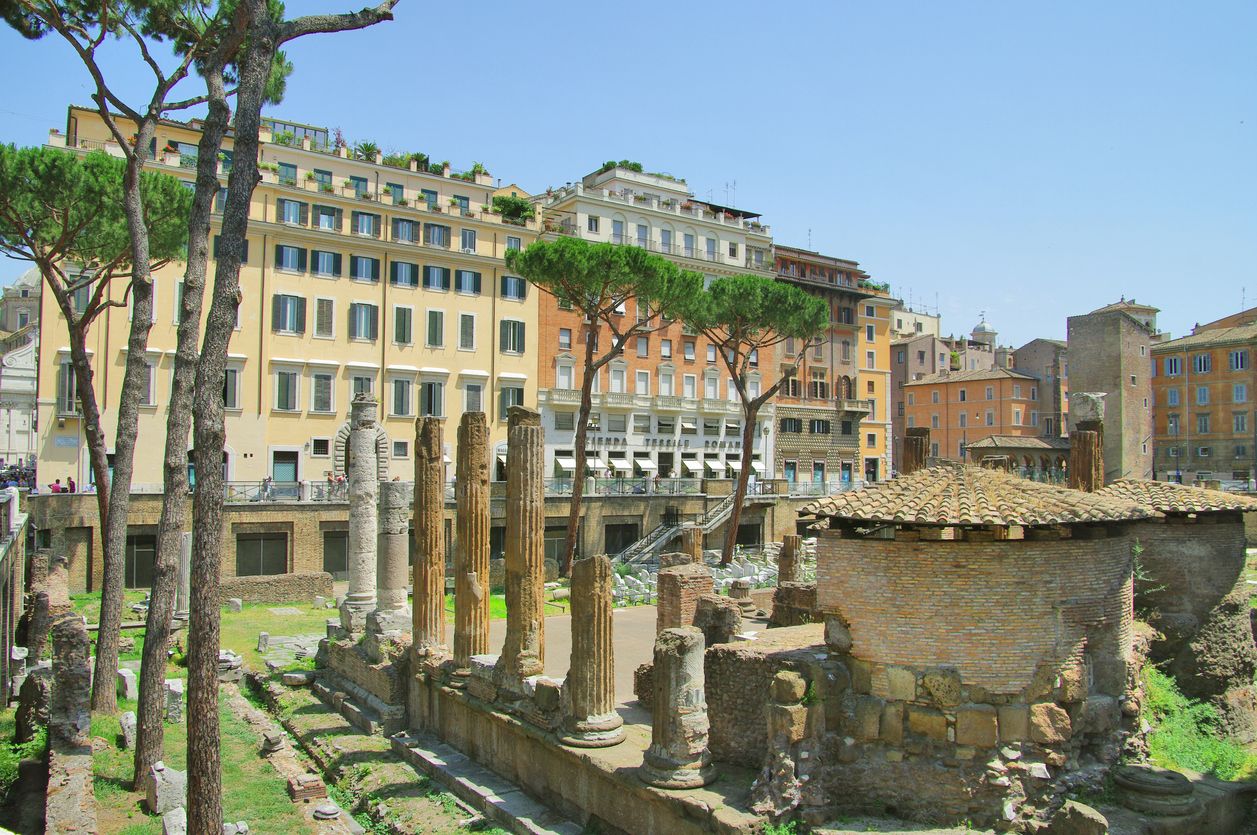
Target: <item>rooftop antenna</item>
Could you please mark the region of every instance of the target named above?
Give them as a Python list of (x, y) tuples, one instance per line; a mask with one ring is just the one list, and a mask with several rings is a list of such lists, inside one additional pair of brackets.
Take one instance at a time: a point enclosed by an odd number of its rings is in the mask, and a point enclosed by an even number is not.
[(808, 230), (808, 249), (810, 250), (812, 247), (812, 231), (810, 227)]

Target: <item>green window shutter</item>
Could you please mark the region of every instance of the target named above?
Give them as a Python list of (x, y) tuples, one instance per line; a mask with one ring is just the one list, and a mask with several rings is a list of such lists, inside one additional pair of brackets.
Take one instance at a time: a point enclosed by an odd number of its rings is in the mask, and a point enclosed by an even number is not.
[(382, 234), (382, 216), (377, 214), (373, 215), (373, 237), (380, 238)]
[(373, 281), (379, 281), (381, 276), (381, 263), (380, 259), (371, 259), (372, 267), (372, 273), (371, 277)]
[(335, 216), (335, 222), (334, 220), (335, 227), (338, 232), (343, 232), (343, 210), (337, 207), (334, 212)]
[(305, 330), (306, 312), (306, 300), (303, 296), (296, 299), (296, 332), (304, 334)]
[(303, 201), (300, 205), (300, 224), (306, 227), (309, 223), (309, 205)]
[(277, 269), (282, 266), (282, 250), (281, 246), (277, 244), (274, 249), (274, 265)]
[(272, 330), (276, 331), (280, 330), (281, 320), (281, 296), (278, 294), (273, 295), (272, 314)]
[(442, 268), (442, 289), (448, 292), (451, 288), (451, 268)]
[(298, 267), (301, 272), (307, 272), (308, 254), (306, 249), (302, 248), (298, 250)]
[(248, 261), (249, 243), (247, 239), (242, 242), (241, 259), (241, 263), (247, 263)]
[(473, 272), (473, 292), (478, 295), (481, 293), (482, 285), (482, 276), (480, 272)]
[(358, 338), (358, 334), (356, 328), (356, 318), (355, 314), (357, 305), (351, 303), (348, 307), (348, 325), (347, 330), (349, 338), (352, 339)]
[(499, 350), (504, 351), (508, 349), (508, 338), (509, 324), (506, 320), (502, 320), (499, 324), (500, 337), (499, 340)]
[(378, 306), (372, 305), (370, 309), (371, 310), (370, 325), (370, 339), (378, 339), (379, 310)]
[(333, 256), (333, 272), (334, 276), (339, 277), (342, 273), (342, 253), (335, 253)]

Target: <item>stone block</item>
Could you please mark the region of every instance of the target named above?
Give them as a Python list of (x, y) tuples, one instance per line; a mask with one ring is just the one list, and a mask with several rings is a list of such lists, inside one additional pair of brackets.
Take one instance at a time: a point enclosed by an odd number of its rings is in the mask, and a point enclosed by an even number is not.
[(265, 653), (269, 651), (269, 634), (266, 632), (261, 632), (258, 634), (257, 647), (257, 653)]
[(984, 748), (994, 747), (999, 742), (997, 711), (993, 706), (982, 704), (966, 704), (955, 708), (955, 740), (957, 745)]
[(539, 677), (535, 680), (534, 701), (537, 707), (543, 711), (554, 711), (558, 709), (561, 703), (562, 681), (550, 678)]
[(229, 612), (238, 613), (242, 611), (243, 601), (239, 598), (228, 598), (226, 601), (226, 607)]
[(167, 767), (164, 763), (159, 761), (151, 767), (146, 782), (145, 803), (151, 814), (165, 815), (169, 811), (186, 805), (186, 772)]
[(136, 673), (128, 669), (120, 669), (117, 673), (117, 696), (121, 699), (127, 699), (134, 700), (138, 699), (138, 683)]
[(162, 835), (186, 835), (187, 831), (187, 817), (185, 808), (182, 805), (166, 812), (162, 817)]
[(769, 740), (774, 739), (779, 735), (784, 735), (788, 742), (793, 743), (800, 741), (806, 736), (806, 731), (808, 710), (804, 705), (791, 705), (769, 704), (767, 708), (767, 720)]
[(962, 685), (958, 672), (949, 669), (929, 671), (922, 676), (922, 687), (939, 707), (948, 708), (954, 707), (961, 703)]
[(1091, 807), (1072, 800), (1067, 800), (1051, 819), (1047, 827), (1041, 830), (1042, 835), (1109, 835), (1109, 823), (1104, 815)]
[(1087, 687), (1084, 670), (1082, 664), (1071, 664), (1060, 672), (1059, 701), (1066, 703), (1075, 703), (1083, 701), (1087, 694)]
[(803, 698), (806, 692), (806, 682), (799, 673), (791, 671), (781, 671), (775, 675), (772, 685), (772, 700), (778, 703), (786, 705), (799, 703)]
[(997, 710), (998, 718), (999, 737), (1001, 742), (1021, 742), (1029, 739), (1029, 709), (1027, 705), (1022, 704), (1000, 705)]
[(945, 714), (935, 709), (922, 707), (910, 704), (907, 709), (908, 727), (911, 732), (934, 740), (943, 741), (947, 739), (948, 728)]
[(1083, 712), (1085, 719), (1085, 730), (1095, 733), (1103, 733), (1115, 730), (1119, 727), (1121, 720), (1121, 707), (1117, 698), (1111, 696), (1093, 695), (1085, 701)]
[(894, 745), (902, 744), (904, 729), (904, 704), (900, 702), (886, 702), (882, 709), (879, 727), (879, 737), (883, 742)]
[(282, 675), (282, 682), (285, 686), (294, 687), (302, 687), (310, 685), (314, 679), (314, 673), (311, 671), (292, 671), (286, 672)]
[(912, 670), (891, 665), (879, 665), (874, 668), (872, 672), (870, 693), (885, 699), (899, 701), (912, 701), (916, 696), (916, 677)]
[(1030, 739), (1037, 743), (1053, 745), (1065, 742), (1072, 736), (1072, 726), (1068, 713), (1061, 707), (1053, 703), (1040, 703), (1029, 706)]
[(125, 750), (133, 750), (137, 732), (137, 717), (135, 711), (125, 711), (119, 718), (122, 740), (122, 748)]
[(885, 702), (877, 696), (856, 696), (854, 734), (859, 741), (873, 741), (879, 737), (882, 712)]
[(833, 615), (825, 617), (825, 636), (826, 644), (836, 652), (843, 654), (848, 653), (852, 646), (852, 639), (847, 625), (842, 618)]
[(167, 722), (178, 723), (182, 721), (183, 713), (183, 705), (184, 683), (181, 679), (166, 679), (164, 684), (165, 704), (165, 718)]
[(867, 694), (871, 692), (872, 666), (869, 662), (854, 658), (848, 658), (847, 664), (851, 677), (851, 689), (858, 694)]

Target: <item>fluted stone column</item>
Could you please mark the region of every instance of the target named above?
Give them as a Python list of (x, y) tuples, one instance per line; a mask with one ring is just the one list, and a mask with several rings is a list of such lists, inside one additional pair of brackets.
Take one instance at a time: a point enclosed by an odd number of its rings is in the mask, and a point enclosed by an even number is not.
[(490, 605), (489, 560), (490, 505), (489, 490), (490, 462), (487, 420), (483, 412), (463, 413), (458, 430), (455, 484), (456, 510), (456, 538), (454, 556), (455, 588), (455, 628), (453, 642), (455, 671), (464, 674), (468, 671), (471, 656), (488, 653)]
[(342, 628), (353, 637), (365, 631), (367, 617), (376, 607), (377, 538), (378, 534), (378, 467), (376, 449), (378, 403), (371, 394), (358, 394), (351, 403), (348, 474), (349, 506), (348, 535), (348, 551), (349, 589), (340, 611)]
[(544, 487), (543, 450), (544, 436), (539, 413), (520, 406), (512, 406), (508, 418), (505, 568), (507, 627), (503, 650), (496, 664), (496, 676), (500, 687), (515, 695), (523, 693), (523, 678), (542, 674), (544, 655)]
[(571, 635), (572, 645), (569, 669), (564, 685), (568, 710), (561, 742), (575, 747), (608, 747), (624, 740), (623, 721), (615, 709), (612, 578), (611, 561), (606, 555), (577, 560), (571, 568)]
[(783, 541), (778, 560), (778, 585), (788, 582), (800, 582), (802, 577), (800, 548), (801, 538), (798, 534), (783, 536)]
[(407, 602), (407, 591), (409, 552), (410, 485), (399, 481), (390, 481), (379, 484), (380, 500), (380, 527), (377, 568), (377, 608), (368, 619), (368, 629), (379, 634), (408, 632), (411, 627), (410, 611)]
[(691, 561), (697, 563), (703, 563), (704, 534), (701, 527), (693, 525), (682, 529), (681, 536), (681, 551), (690, 557)]
[(178, 566), (176, 597), (174, 616), (175, 620), (185, 622), (189, 619), (190, 609), (191, 565), (193, 538), (192, 533), (186, 532), (181, 535), (181, 545)]
[(903, 453), (899, 461), (898, 472), (900, 476), (910, 474), (925, 467), (928, 459), (930, 444), (930, 429), (926, 427), (913, 427), (907, 429), (903, 443)]
[(709, 724), (705, 696), (704, 664), (705, 642), (702, 632), (694, 627), (664, 629), (655, 640), (653, 670), (654, 698), (652, 709), (652, 740), (638, 774), (644, 782), (657, 787), (673, 789), (695, 788), (711, 782), (716, 776), (708, 747)]
[(439, 418), (424, 416), (416, 420), (414, 506), (415, 554), (413, 588), (413, 649), (420, 654), (442, 654), (445, 650), (445, 636), (444, 575), (445, 555), (443, 527), (444, 485), (444, 457), (441, 422)]

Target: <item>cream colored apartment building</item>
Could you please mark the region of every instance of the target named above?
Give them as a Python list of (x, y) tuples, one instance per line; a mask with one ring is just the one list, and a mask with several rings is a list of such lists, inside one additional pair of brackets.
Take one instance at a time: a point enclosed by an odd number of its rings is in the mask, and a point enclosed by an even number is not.
[[(481, 409), (489, 415), (494, 449), (505, 450), (505, 413), (510, 404), (536, 404), (537, 294), (520, 278), (506, 274), (503, 253), (536, 240), (537, 220), (509, 221), (491, 211), (494, 183), (488, 173), (431, 173), (408, 161), (401, 167), (355, 158), (344, 148), (334, 148), (325, 128), (266, 120), (260, 157), (263, 181), (253, 194), (238, 326), (229, 346), (225, 467), (228, 482), (274, 481), (276, 489), (321, 489), (342, 467), (349, 404), (356, 392), (372, 391), (380, 402), (382, 472), (405, 479), (413, 477), (414, 419), (421, 413), (446, 417), (445, 446), (450, 451), (462, 412)], [(39, 384), (39, 477), (41, 486), (73, 476), (83, 486), (92, 481), (73, 391), (65, 328), (52, 300), (44, 293)], [(172, 379), (182, 265), (172, 265), (156, 274), (154, 320), (148, 343), (149, 378), (141, 414), (134, 481), (138, 488), (160, 484), (167, 402)], [(130, 310), (114, 307), (94, 323), (89, 340), (106, 436), (114, 437)], [(165, 122), (158, 129), (151, 168), (192, 182), (196, 161), (197, 123)], [(70, 107), (66, 132), (53, 131), (48, 145), (86, 152), (98, 149), (121, 155), (106, 127), (92, 109)], [(224, 191), (231, 158), (230, 135), (219, 160)], [(219, 204), (216, 200), (211, 252), (216, 248)], [(122, 282), (111, 293), (121, 299)]]

